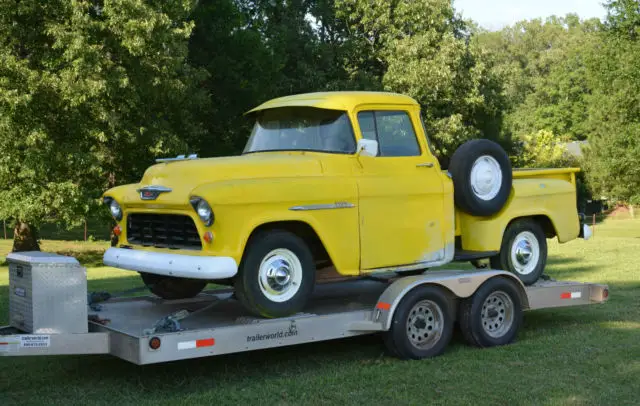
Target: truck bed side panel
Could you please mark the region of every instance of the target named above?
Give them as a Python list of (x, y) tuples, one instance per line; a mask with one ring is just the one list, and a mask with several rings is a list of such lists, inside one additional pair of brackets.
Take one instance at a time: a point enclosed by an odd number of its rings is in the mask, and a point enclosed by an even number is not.
[(566, 242), (576, 238), (579, 233), (579, 222), (576, 203), (575, 176), (573, 171), (557, 172), (559, 173), (545, 173), (546, 176), (527, 177), (523, 176), (514, 176), (512, 193), (504, 208), (494, 216), (488, 217), (474, 217), (458, 211), (457, 216), (462, 245), (462, 249), (477, 251), (498, 251), (501, 245), (503, 233), (510, 222), (518, 218), (536, 216), (546, 216), (551, 222), (560, 242)]

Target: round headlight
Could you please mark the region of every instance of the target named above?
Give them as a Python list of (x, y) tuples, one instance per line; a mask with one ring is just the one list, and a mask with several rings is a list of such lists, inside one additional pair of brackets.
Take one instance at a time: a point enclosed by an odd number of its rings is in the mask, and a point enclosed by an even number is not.
[(198, 201), (196, 207), (196, 211), (198, 215), (205, 225), (210, 226), (213, 221), (213, 215), (212, 210), (208, 203), (203, 199)]
[(109, 208), (112, 215), (116, 220), (121, 220), (122, 218), (122, 210), (120, 206), (117, 202), (116, 200), (112, 199), (110, 203), (109, 204)]

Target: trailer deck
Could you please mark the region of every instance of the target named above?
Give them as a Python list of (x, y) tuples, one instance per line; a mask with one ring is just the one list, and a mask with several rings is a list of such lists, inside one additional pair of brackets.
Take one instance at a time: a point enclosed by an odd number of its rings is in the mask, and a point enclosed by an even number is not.
[[(151, 296), (113, 299), (101, 304), (100, 311), (89, 311), (89, 332), (69, 334), (27, 334), (12, 327), (0, 327), (0, 355), (11, 356), (35, 355), (94, 354), (110, 354), (136, 364), (148, 364), (270, 348), (390, 331), (395, 308), (402, 305), (403, 297), (418, 286), (460, 286), (456, 300), (465, 300), (464, 289), (474, 293), (483, 282), (496, 277), (504, 277), (505, 272), (488, 270), (428, 272), (422, 275), (375, 281), (363, 280), (319, 285), (305, 312), (290, 317), (274, 319), (263, 319), (248, 314), (233, 296), (233, 291), (228, 289), (205, 292), (192, 299), (168, 301)], [(523, 310), (604, 303), (608, 297), (608, 289), (606, 285), (574, 282), (541, 281), (531, 287), (524, 287)], [(158, 328), (172, 316), (189, 316), (174, 323), (174, 331)]]

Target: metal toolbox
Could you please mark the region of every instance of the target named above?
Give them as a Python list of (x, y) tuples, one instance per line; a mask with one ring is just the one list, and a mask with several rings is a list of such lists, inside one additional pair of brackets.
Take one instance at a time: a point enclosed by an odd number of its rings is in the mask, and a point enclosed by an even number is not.
[(75, 258), (49, 253), (33, 251), (8, 254), (10, 295), (9, 305), (11, 326), (26, 332), (39, 334), (88, 333), (86, 271)]

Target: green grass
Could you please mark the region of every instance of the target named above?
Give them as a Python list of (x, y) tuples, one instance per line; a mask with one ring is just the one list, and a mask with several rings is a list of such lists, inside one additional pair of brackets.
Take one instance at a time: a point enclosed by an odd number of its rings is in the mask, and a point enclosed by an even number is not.
[[(348, 404), (419, 405), (428, 403), (454, 405), (480, 404), (497, 405), (561, 404), (576, 405), (637, 405), (640, 386), (640, 221), (610, 221), (598, 225), (592, 241), (580, 240), (561, 245), (551, 240), (548, 273), (558, 279), (608, 283), (611, 291), (610, 301), (603, 305), (530, 312), (525, 314), (524, 326), (516, 343), (509, 346), (483, 350), (467, 347), (458, 334), (443, 357), (421, 361), (400, 361), (385, 354), (378, 335), (157, 365), (137, 366), (110, 356), (77, 356), (22, 358), (0, 358), (0, 404), (202, 404)], [(141, 284), (134, 274), (99, 266), (100, 252), (107, 243), (77, 243), (44, 241), (43, 249), (78, 253), (89, 268), (89, 288), (116, 290)], [(0, 269), (0, 324), (7, 322), (7, 267)], [(6, 253), (10, 245), (0, 245)]]

